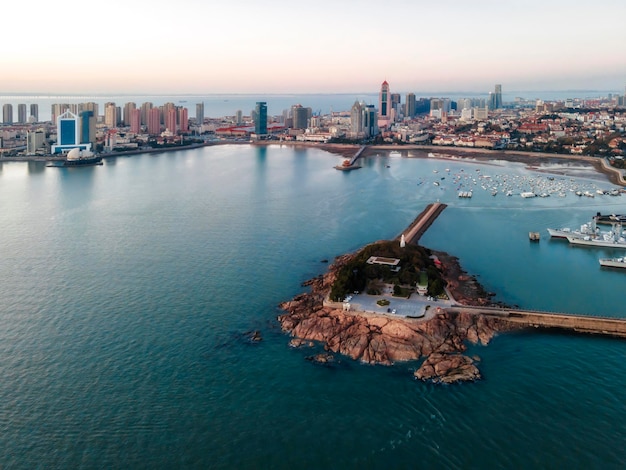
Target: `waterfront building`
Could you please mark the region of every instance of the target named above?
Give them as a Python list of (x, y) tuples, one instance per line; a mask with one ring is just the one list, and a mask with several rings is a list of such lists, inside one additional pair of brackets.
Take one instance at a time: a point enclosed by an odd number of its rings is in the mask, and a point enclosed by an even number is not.
[(3, 124), (13, 124), (13, 108), (12, 104), (7, 103), (3, 105)]
[(79, 119), (77, 115), (68, 110), (64, 113), (57, 117), (57, 144), (52, 146), (52, 154), (66, 152), (77, 147), (81, 150), (91, 150), (91, 143), (80, 143), (79, 123)]
[(308, 122), (312, 115), (312, 109), (309, 107), (305, 108), (298, 104), (292, 107), (292, 129), (306, 129), (308, 126)]
[(189, 124), (188, 109), (185, 107), (178, 107), (177, 111), (178, 123), (178, 128), (181, 133), (185, 133), (189, 132)]
[(148, 115), (147, 125), (148, 127), (148, 133), (151, 135), (158, 135), (161, 131), (161, 125), (160, 112), (159, 108), (152, 108), (147, 111)]
[(27, 121), (27, 108), (26, 104), (18, 104), (18, 121), (16, 121), (20, 124), (25, 124)]
[(130, 122), (130, 132), (136, 134), (137, 134), (141, 133), (141, 110), (139, 109), (133, 109), (132, 111), (131, 109)]
[(84, 110), (79, 113), (80, 119), (80, 143), (89, 143), (94, 145), (96, 141), (96, 125), (97, 117), (94, 111), (88, 110)]
[(40, 129), (35, 131), (29, 131), (27, 134), (27, 155), (35, 155), (39, 149), (44, 147), (45, 138), (45, 134), (43, 130)]
[(398, 93), (391, 93), (390, 97), (391, 101), (391, 111), (395, 113), (395, 114), (396, 115), (392, 117), (395, 122), (395, 117), (396, 116), (400, 114), (401, 114), (402, 111), (401, 106), (401, 95)]
[(168, 108), (166, 112), (165, 121), (165, 125), (166, 131), (168, 131), (173, 135), (175, 135), (177, 131), (177, 110), (174, 108)]
[(104, 119), (105, 125), (109, 128), (113, 128), (117, 127), (118, 123), (118, 107), (113, 102), (105, 103), (105, 108)]
[(237, 110), (235, 116), (235, 122), (237, 125), (241, 125), (243, 120), (242, 110)]
[(124, 104), (123, 121), (124, 126), (130, 126), (131, 124), (131, 118), (132, 110), (136, 109), (136, 103), (132, 102), (128, 102)]
[(166, 103), (160, 107), (161, 113), (161, 124), (166, 126), (165, 127), (167, 128), (166, 121), (166, 119), (170, 110), (176, 110), (176, 106), (173, 102), (168, 102)]
[(141, 124), (146, 126), (148, 125), (149, 115), (150, 110), (153, 108), (153, 104), (150, 102), (144, 102), (141, 106)]
[(201, 103), (197, 103), (196, 106), (196, 112), (195, 116), (196, 118), (196, 122), (198, 125), (202, 125), (204, 121), (204, 104), (203, 102)]
[(30, 107), (30, 116), (34, 121), (35, 122), (39, 122), (38, 104), (31, 104)]
[(378, 117), (378, 113), (374, 106), (375, 105), (366, 105), (364, 112), (364, 116), (363, 125), (364, 131), (367, 137), (371, 137), (375, 136), (379, 134)]
[(416, 114), (416, 98), (414, 93), (409, 93), (406, 95), (405, 112), (405, 117), (409, 118), (413, 118)]
[(255, 110), (255, 133), (258, 135), (267, 135), (267, 102), (257, 102)]
[(356, 100), (351, 109), (350, 122), (350, 128), (353, 139), (363, 135), (364, 131), (364, 123), (363, 125), (365, 104)]

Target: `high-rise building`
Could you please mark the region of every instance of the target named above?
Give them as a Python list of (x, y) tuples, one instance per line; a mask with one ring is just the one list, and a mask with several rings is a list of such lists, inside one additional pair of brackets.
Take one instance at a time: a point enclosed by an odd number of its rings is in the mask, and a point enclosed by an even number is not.
[(124, 126), (130, 126), (131, 124), (131, 116), (132, 110), (136, 109), (136, 103), (132, 102), (128, 102), (124, 104), (123, 122)]
[(80, 120), (79, 124), (80, 130), (80, 143), (90, 143), (94, 146), (96, 139), (96, 124), (97, 118), (93, 111), (85, 110), (80, 113)]
[(409, 93), (406, 95), (405, 112), (405, 117), (412, 118), (416, 115), (416, 98), (414, 93)]
[(489, 94), (489, 109), (495, 110), (496, 109), (500, 109), (503, 107), (502, 96), (502, 86), (499, 84), (495, 84), (494, 92)]
[(104, 119), (105, 125), (109, 128), (113, 128), (117, 127), (118, 123), (118, 107), (113, 102), (105, 103), (105, 108)]
[(308, 126), (308, 122), (312, 115), (312, 109), (309, 107), (305, 108), (298, 104), (292, 107), (292, 129), (306, 129)]
[(130, 132), (135, 134), (139, 134), (141, 131), (141, 110), (139, 109), (134, 109), (130, 111)]
[(34, 122), (39, 122), (38, 105), (39, 104), (31, 104), (30, 107), (30, 116), (33, 118)]
[(379, 115), (380, 119), (385, 120), (389, 119), (391, 114), (390, 111), (390, 104), (389, 85), (387, 81), (384, 81), (381, 86), (381, 89), (379, 95), (379, 110), (380, 114)]
[(356, 100), (351, 109), (351, 116), (350, 126), (352, 137), (357, 138), (364, 133), (364, 129), (363, 121), (364, 119), (364, 111), (365, 107), (364, 103), (357, 101)]
[(91, 143), (81, 143), (80, 138), (79, 119), (77, 115), (68, 110), (64, 113), (57, 117), (57, 144), (52, 146), (52, 153), (59, 153), (70, 150), (74, 148), (78, 148), (82, 150), (91, 150)]
[(64, 113), (69, 110), (70, 110), (70, 105), (65, 103), (56, 103), (51, 106), (51, 118), (52, 122), (57, 122), (57, 118)]
[(3, 123), (6, 124), (13, 124), (13, 108), (12, 104), (7, 103), (3, 105)]
[(398, 93), (392, 93), (390, 95), (391, 105), (391, 109), (395, 111), (397, 115), (401, 110), (400, 108), (401, 100), (401, 95)]
[(177, 110), (174, 108), (170, 108), (166, 110), (165, 123), (165, 129), (173, 134), (176, 134), (177, 130)]
[(165, 127), (167, 128), (166, 121), (166, 119), (170, 110), (176, 110), (176, 106), (173, 102), (168, 102), (166, 103), (160, 107), (161, 111), (161, 124), (166, 126)]
[(181, 133), (185, 133), (189, 132), (189, 124), (188, 109), (185, 107), (177, 107), (178, 121), (178, 128)]
[(204, 121), (204, 104), (203, 102), (201, 103), (197, 103), (196, 106), (196, 113), (195, 118), (196, 116), (196, 122), (198, 125), (202, 125)]
[(243, 121), (243, 118), (242, 111), (237, 109), (235, 117), (235, 121), (237, 125), (241, 125)]
[(29, 131), (27, 134), (27, 155), (35, 155), (38, 149), (43, 148), (45, 140), (45, 135), (44, 131), (40, 129), (36, 131)]
[(148, 113), (148, 121), (147, 119), (148, 133), (151, 135), (158, 135), (161, 131), (161, 127), (160, 108), (152, 108), (147, 111)]
[(255, 109), (255, 133), (258, 135), (267, 135), (267, 102), (257, 102)]
[(22, 124), (26, 124), (28, 116), (27, 115), (27, 108), (26, 104), (18, 104), (18, 123)]
[(377, 111), (373, 105), (366, 105), (364, 112), (364, 117), (363, 124), (365, 135), (370, 138), (379, 134), (378, 119)]
[(153, 108), (153, 104), (150, 102), (144, 102), (141, 106), (141, 124), (146, 126), (148, 125), (149, 117), (149, 113), (152, 108)]

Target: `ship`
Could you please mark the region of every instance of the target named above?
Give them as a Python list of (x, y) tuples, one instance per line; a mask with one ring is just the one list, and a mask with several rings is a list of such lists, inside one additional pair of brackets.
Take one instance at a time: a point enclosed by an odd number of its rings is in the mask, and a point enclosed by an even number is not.
[(589, 237), (593, 239), (598, 237), (598, 229), (595, 224), (595, 218), (588, 224), (582, 224), (578, 230), (572, 230), (569, 228), (548, 228), (547, 230), (549, 234), (552, 238), (562, 238), (564, 239), (568, 237), (580, 238)]
[(620, 257), (618, 258), (600, 258), (599, 260), (599, 264), (604, 267), (622, 268), (626, 268), (626, 258)]
[(622, 235), (622, 227), (620, 223), (614, 223), (611, 231), (604, 233), (601, 237), (593, 238), (586, 236), (582, 238), (575, 238), (568, 235), (567, 239), (570, 244), (575, 245), (611, 248), (621, 248), (626, 249), (626, 239)]
[(72, 167), (85, 166), (102, 165), (102, 157), (89, 151), (82, 151), (78, 148), (74, 148), (67, 153), (66, 159), (59, 162), (53, 162), (47, 166), (60, 167)]

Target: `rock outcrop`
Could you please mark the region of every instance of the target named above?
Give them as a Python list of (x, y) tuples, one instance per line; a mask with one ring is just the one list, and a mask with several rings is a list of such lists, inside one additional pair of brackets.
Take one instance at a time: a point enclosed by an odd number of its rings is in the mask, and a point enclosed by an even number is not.
[[(371, 364), (390, 364), (395, 362), (416, 360), (428, 357), (416, 373), (416, 377), (441, 383), (447, 383), (463, 380), (475, 380), (481, 377), (471, 358), (460, 355), (467, 347), (466, 343), (487, 345), (496, 332), (511, 329), (510, 324), (491, 317), (462, 313), (452, 313), (442, 309), (429, 319), (394, 318), (387, 316), (345, 311), (324, 306), (323, 301), (332, 284), (339, 269), (353, 255), (345, 255), (336, 259), (326, 274), (306, 282), (312, 292), (299, 295), (279, 306), (287, 312), (278, 317), (282, 329), (298, 339), (323, 343), (328, 351), (341, 354)], [(463, 300), (469, 304), (488, 304), (488, 299), (476, 297), (484, 292), (473, 278), (470, 289), (462, 288), (464, 273), (455, 259), (439, 252), (438, 257), (443, 260), (446, 278), (458, 290), (463, 289)]]
[(429, 380), (438, 383), (452, 383), (462, 381), (474, 381), (480, 379), (481, 375), (472, 358), (458, 354), (433, 353), (426, 359), (418, 370), (414, 374), (415, 378), (425, 381)]

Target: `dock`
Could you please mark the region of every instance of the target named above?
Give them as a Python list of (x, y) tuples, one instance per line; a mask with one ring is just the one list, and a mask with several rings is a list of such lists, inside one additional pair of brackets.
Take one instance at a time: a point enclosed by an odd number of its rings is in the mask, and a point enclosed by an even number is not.
[(417, 244), (422, 236), (446, 207), (448, 205), (438, 202), (428, 205), (409, 226), (406, 231), (397, 238), (400, 239), (404, 234), (405, 242), (411, 244)]
[(361, 146), (355, 154), (350, 160), (345, 160), (343, 165), (338, 165), (334, 168), (341, 171), (349, 171), (355, 169), (361, 168), (361, 166), (356, 163), (361, 156), (364, 151), (368, 146)]

